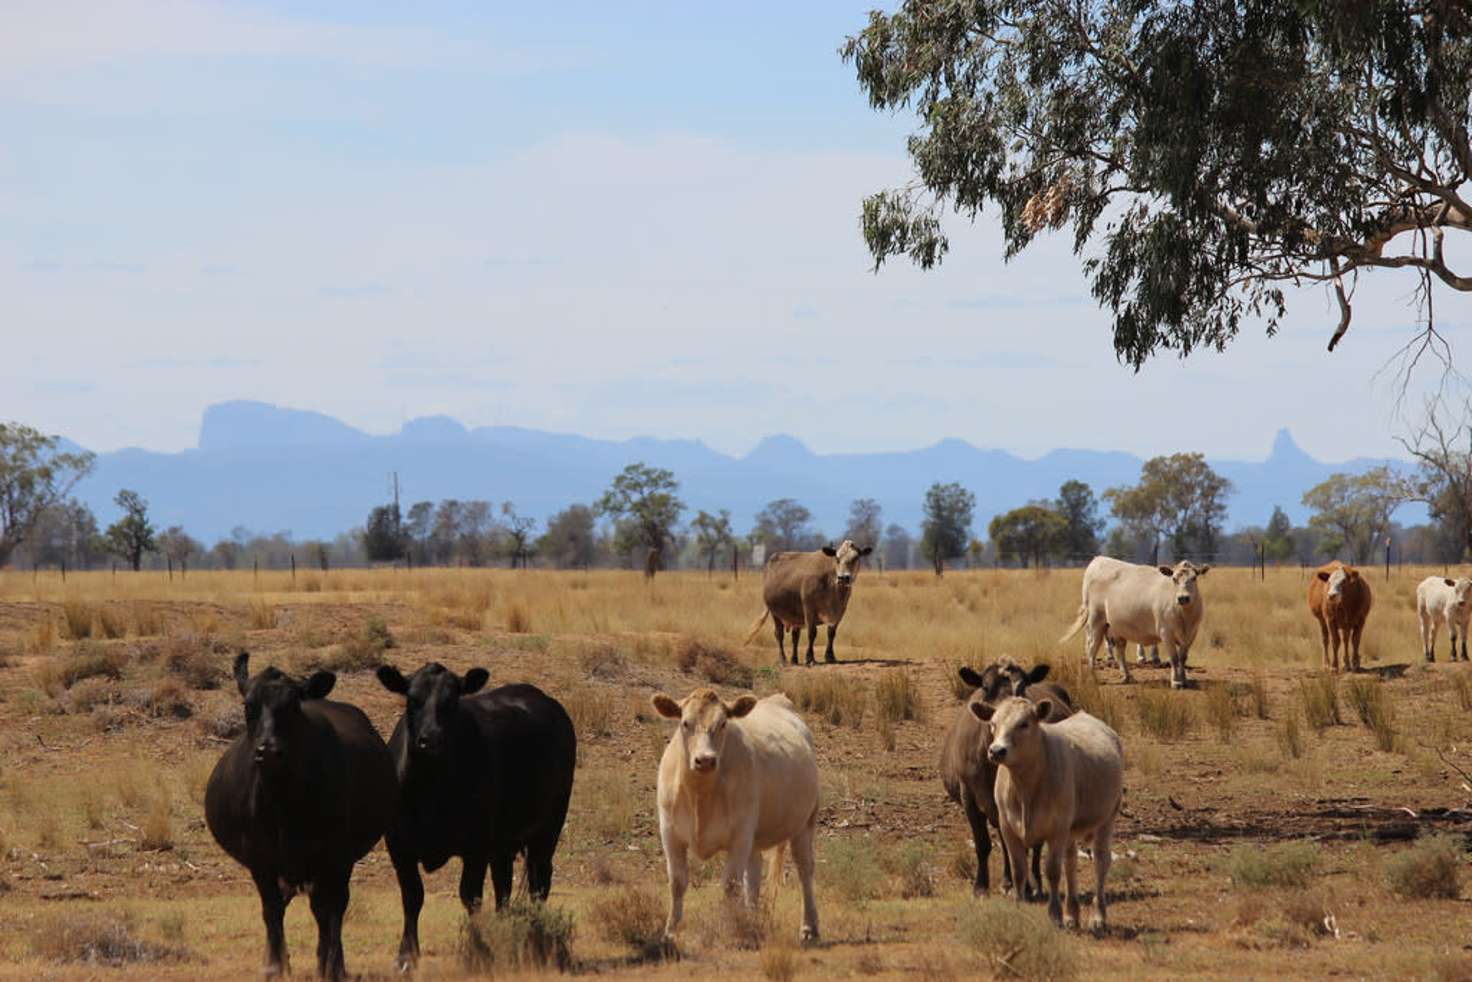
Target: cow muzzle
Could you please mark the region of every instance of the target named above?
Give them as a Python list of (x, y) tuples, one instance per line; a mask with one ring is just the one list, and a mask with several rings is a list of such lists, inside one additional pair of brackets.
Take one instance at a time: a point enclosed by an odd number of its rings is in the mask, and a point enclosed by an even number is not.
[(281, 755), (280, 745), (275, 740), (267, 740), (257, 745), (254, 752), (255, 763), (272, 765), (280, 761)]
[(836, 578), (838, 582), (843, 585), (847, 585), (851, 583), (853, 579), (852, 574), (843, 573), (839, 573)]
[(1182, 606), (1188, 606), (1191, 602), (1191, 597), (1188, 595), (1178, 595), (1177, 600), (1178, 604)]
[(993, 745), (988, 748), (988, 756), (991, 761), (995, 763), (1001, 763), (1007, 758), (1007, 748), (1003, 746)]
[(714, 754), (701, 754), (694, 757), (692, 764), (694, 770), (701, 773), (709, 773), (715, 771), (718, 765), (718, 757)]

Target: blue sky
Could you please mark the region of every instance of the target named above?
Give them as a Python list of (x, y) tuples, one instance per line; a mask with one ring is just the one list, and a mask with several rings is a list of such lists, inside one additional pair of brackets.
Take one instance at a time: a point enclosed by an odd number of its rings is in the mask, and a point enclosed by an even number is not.
[[(1323, 351), (1336, 311), (1322, 290), (1296, 294), (1284, 334), (1269, 341), (1254, 327), (1224, 355), (1156, 359), (1139, 375), (1115, 363), (1108, 328), (1061, 236), (1005, 266), (990, 221), (956, 227), (951, 260), (929, 275), (895, 265), (873, 276), (857, 228), (861, 196), (910, 176), (902, 145), (912, 121), (872, 113), (835, 48), (864, 23), (868, 3), (754, 4), (213, 3), (191, 0), (105, 4), (18, 0), (0, 18), (0, 278), (7, 356), (0, 364), (4, 415), (101, 449), (192, 447), (205, 405), (245, 397), (327, 412), (370, 431), (391, 432), (411, 417), (445, 412), (471, 425), (508, 424), (611, 436), (694, 437), (739, 454), (771, 432), (789, 432), (821, 452), (911, 448), (951, 436), (1029, 454), (1060, 446), (1261, 458), (1281, 425), (1321, 460), (1394, 452), (1394, 382), (1380, 370), (1409, 335), (1411, 280), (1382, 272), (1362, 280), (1352, 332), (1333, 356)], [(1440, 320), (1453, 337), (1469, 320), (1466, 298), (1440, 292)]]

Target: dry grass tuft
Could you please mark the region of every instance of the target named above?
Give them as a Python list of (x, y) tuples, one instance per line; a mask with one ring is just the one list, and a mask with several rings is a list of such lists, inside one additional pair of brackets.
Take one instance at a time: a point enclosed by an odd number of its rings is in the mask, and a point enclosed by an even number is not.
[(1464, 668), (1448, 673), (1458, 706), (1463, 712), (1472, 712), (1472, 669)]
[(174, 848), (174, 836), (171, 807), (166, 798), (160, 795), (153, 802), (141, 826), (138, 846), (141, 851), (168, 851)]
[(44, 615), (36, 624), (30, 633), (29, 643), (28, 647), (31, 653), (39, 655), (49, 654), (55, 649), (57, 638), (55, 622), (49, 615)]
[(1219, 740), (1223, 743), (1230, 743), (1235, 733), (1236, 711), (1236, 701), (1229, 687), (1225, 684), (1207, 684), (1205, 695), (1205, 718), (1216, 731)]
[(752, 688), (754, 676), (752, 668), (739, 660), (727, 649), (699, 639), (686, 637), (675, 648), (675, 662), (679, 670), (687, 674), (695, 674), (717, 685)]
[(573, 722), (579, 742), (613, 736), (613, 713), (609, 695), (590, 685), (582, 684), (571, 688), (562, 696), (561, 701)]
[(1461, 890), (1461, 868), (1465, 860), (1463, 847), (1455, 836), (1448, 835), (1436, 835), (1419, 840), (1411, 847), (1389, 858), (1384, 867), (1386, 881), (1391, 891), (1401, 897), (1459, 899)]
[(810, 713), (835, 727), (847, 724), (856, 729), (861, 726), (867, 702), (867, 692), (862, 683), (831, 673), (802, 673), (793, 677), (783, 690), (803, 713)]
[(131, 614), (133, 633), (138, 637), (150, 637), (162, 635), (164, 631), (164, 623), (160, 610), (154, 605), (143, 602), (134, 602), (131, 607)]
[(65, 656), (47, 661), (36, 668), (35, 675), (38, 686), (50, 696), (56, 698), (63, 689), (69, 689), (81, 680), (91, 678), (104, 678), (116, 681), (121, 678), (129, 659), (126, 651), (118, 647), (111, 647), (89, 642), (82, 642), (77, 645), (74, 650)]
[(579, 657), (580, 666), (586, 675), (592, 678), (610, 682), (621, 681), (628, 673), (628, 658), (614, 645), (603, 643), (595, 643), (584, 648)]
[(1137, 719), (1143, 732), (1163, 742), (1175, 742), (1184, 738), (1193, 728), (1194, 716), (1188, 703), (1181, 693), (1165, 689), (1141, 689), (1135, 703)]
[(63, 622), (66, 628), (67, 637), (73, 640), (83, 640), (92, 636), (96, 615), (96, 608), (75, 598), (68, 598), (62, 605)]
[(301, 672), (324, 670), (343, 673), (371, 671), (383, 664), (384, 651), (397, 647), (397, 641), (381, 618), (369, 617), (358, 631), (333, 649), (303, 654), (293, 660), (294, 667)]
[(789, 982), (796, 977), (798, 965), (797, 951), (790, 942), (784, 940), (779, 942), (765, 944), (761, 950), (760, 965), (763, 977), (774, 982)]
[(277, 621), (275, 608), (260, 598), (253, 598), (247, 606), (246, 613), (247, 622), (252, 630), (271, 630), (277, 626)]
[(597, 934), (610, 943), (626, 945), (632, 949), (642, 958), (653, 959), (663, 955), (665, 914), (663, 903), (653, 890), (640, 886), (630, 886), (602, 895), (590, 904), (588, 918)]
[(532, 618), (529, 610), (524, 601), (518, 599), (506, 605), (503, 622), (506, 632), (514, 634), (526, 634), (532, 631)]
[(878, 717), (889, 722), (910, 721), (921, 721), (924, 715), (923, 699), (913, 676), (909, 671), (902, 669), (892, 669), (882, 674), (874, 685), (874, 699)]
[(1294, 759), (1301, 758), (1306, 748), (1303, 731), (1301, 716), (1297, 709), (1292, 709), (1284, 715), (1275, 735), (1281, 753), (1285, 756)]
[(45, 961), (119, 967), (134, 964), (184, 960), (189, 956), (181, 950), (143, 940), (135, 936), (132, 918), (126, 915), (95, 912), (68, 912), (57, 914), (43, 920), (29, 938), (32, 953)]
[(128, 628), (128, 622), (119, 608), (104, 605), (98, 607), (96, 613), (96, 625), (97, 633), (103, 638), (113, 640), (125, 638)]
[(193, 690), (211, 690), (219, 688), (227, 677), (226, 664), (228, 660), (212, 640), (192, 633), (167, 637), (162, 644), (162, 662), (166, 671), (179, 678)]
[(899, 896), (905, 899), (926, 898), (934, 896), (936, 892), (933, 862), (933, 853), (928, 843), (916, 839), (903, 844), (888, 857), (891, 874), (898, 880)]
[(1252, 713), (1257, 719), (1264, 720), (1269, 719), (1269, 698), (1266, 674), (1262, 669), (1256, 669), (1253, 674), (1248, 687), (1248, 698)]
[(517, 900), (500, 911), (480, 911), (463, 921), (457, 948), (462, 967), (470, 972), (488, 974), (528, 972), (552, 968), (565, 972), (573, 967), (571, 944), (574, 933), (574, 918), (570, 912), (539, 903)]
[(1325, 673), (1299, 680), (1298, 685), (1300, 700), (1304, 718), (1316, 732), (1321, 732), (1331, 725), (1338, 725), (1342, 723), (1338, 693), (1337, 680), (1333, 675)]
[(1256, 844), (1245, 844), (1235, 847), (1229, 855), (1226, 864), (1228, 873), (1234, 886), (1251, 889), (1279, 887), (1306, 887), (1319, 864), (1319, 847), (1308, 841), (1273, 843), (1266, 847)]
[(146, 700), (146, 708), (151, 715), (158, 718), (186, 719), (192, 715), (193, 709), (186, 686), (179, 680), (174, 678), (164, 678), (154, 685)]
[(984, 900), (963, 909), (957, 917), (956, 936), (985, 959), (990, 970), (996, 977), (1041, 980), (1071, 979), (1078, 974), (1077, 953), (1072, 939), (1056, 930), (1042, 910), (1020, 905), (1013, 901), (998, 898)]
[(836, 837), (825, 844), (823, 855), (824, 862), (819, 866), (819, 874), (827, 888), (833, 890), (849, 902), (860, 903), (879, 898), (884, 888), (885, 875), (877, 860), (873, 842), (850, 836)]
[(72, 686), (66, 696), (66, 701), (69, 712), (76, 714), (85, 714), (91, 712), (95, 707), (116, 704), (119, 700), (119, 693), (116, 683), (112, 680), (94, 676), (80, 680)]
[(1388, 752), (1395, 748), (1394, 709), (1382, 683), (1368, 678), (1351, 678), (1345, 686), (1346, 701), (1363, 724), (1372, 731), (1378, 749)]

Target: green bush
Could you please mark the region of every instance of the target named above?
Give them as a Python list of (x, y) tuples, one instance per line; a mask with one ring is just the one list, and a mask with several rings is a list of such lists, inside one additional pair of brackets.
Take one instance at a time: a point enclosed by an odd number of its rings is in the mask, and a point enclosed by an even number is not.
[(1464, 861), (1463, 850), (1456, 838), (1449, 835), (1437, 835), (1419, 840), (1411, 847), (1389, 858), (1385, 864), (1385, 877), (1391, 891), (1402, 897), (1457, 899), (1460, 895), (1461, 868)]
[(1255, 889), (1278, 887), (1304, 887), (1308, 885), (1319, 863), (1319, 849), (1314, 843), (1307, 841), (1275, 843), (1265, 848), (1257, 844), (1245, 843), (1234, 848), (1228, 856), (1227, 869), (1234, 886)]

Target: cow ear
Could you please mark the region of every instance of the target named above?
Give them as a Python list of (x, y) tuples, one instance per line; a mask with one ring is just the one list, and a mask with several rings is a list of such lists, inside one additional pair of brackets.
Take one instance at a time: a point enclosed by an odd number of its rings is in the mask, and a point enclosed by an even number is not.
[(820, 551), (825, 555), (831, 558), (836, 557), (837, 553), (835, 548), (831, 544), (822, 547)]
[(1161, 574), (1168, 577), (1174, 577), (1174, 572), (1173, 567), (1162, 565), (1157, 568)]
[(1053, 709), (1053, 703), (1051, 699), (1042, 699), (1035, 704), (1034, 709), (1036, 715), (1039, 721), (1045, 721), (1052, 715)]
[(660, 715), (667, 718), (676, 719), (682, 717), (682, 710), (679, 704), (665, 693), (657, 693), (651, 697), (651, 704)]
[(1330, 574), (1326, 571), (1321, 570), (1316, 573), (1318, 579), (1325, 582), (1329, 581)]
[(972, 714), (978, 719), (984, 722), (989, 722), (992, 718), (995, 712), (994, 707), (983, 701), (977, 700), (973, 700), (968, 703), (968, 707)]
[(249, 680), (249, 652), (241, 650), (234, 661), (232, 673), (241, 695), (245, 695)]
[(379, 665), (375, 675), (382, 686), (389, 691), (402, 695), (407, 695), (409, 684), (407, 680), (397, 668), (387, 664)]
[(1211, 567), (1209, 564), (1201, 567), (1197, 569), (1197, 575), (1198, 577), (1206, 575), (1210, 571)]
[(873, 551), (874, 547), (870, 544), (859, 551), (859, 556), (864, 557), (870, 555)]
[(1358, 570), (1350, 568), (1346, 568), (1346, 578), (1350, 580), (1354, 580), (1359, 578), (1359, 574)]
[(754, 695), (743, 695), (734, 702), (726, 706), (727, 713), (729, 717), (738, 719), (747, 716), (756, 706), (758, 701)]
[(1455, 587), (1456, 583), (1452, 579), (1446, 578), (1444, 581), (1445, 585), (1449, 587)]
[(306, 699), (323, 699), (335, 688), (336, 676), (333, 672), (323, 670), (315, 673), (304, 683), (304, 694)]
[(1023, 677), (1028, 685), (1040, 683), (1050, 673), (1050, 665), (1044, 663), (1036, 666)]
[(978, 673), (973, 669), (968, 666), (963, 666), (959, 668), (958, 675), (963, 682), (973, 688), (979, 688), (983, 686), (984, 682), (982, 675)]
[(477, 667), (469, 670), (464, 677), (461, 688), (461, 695), (467, 695), (472, 694), (482, 689), (489, 679), (489, 671), (483, 668)]

